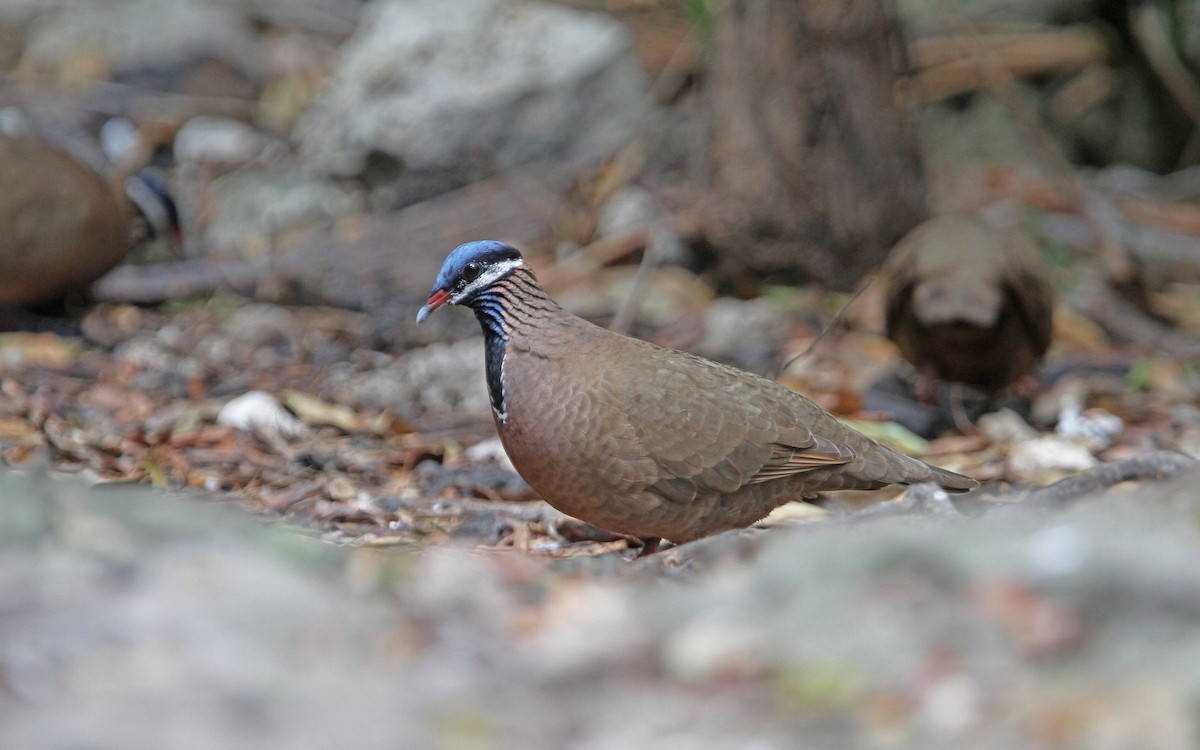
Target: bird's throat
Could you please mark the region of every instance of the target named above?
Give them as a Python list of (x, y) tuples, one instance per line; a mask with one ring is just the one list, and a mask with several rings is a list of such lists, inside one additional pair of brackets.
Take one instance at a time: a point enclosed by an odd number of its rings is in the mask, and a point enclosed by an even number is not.
[[(485, 335), (485, 357), (486, 375), (492, 408), (499, 423), (507, 422), (508, 410), (505, 377), (505, 361), (513, 342), (513, 335), (520, 331), (540, 330), (538, 321), (553, 319), (562, 311), (545, 293), (537, 283), (531, 270), (522, 266), (506, 277), (479, 293), (468, 303), (475, 313)], [(545, 352), (533, 352), (538, 356), (547, 356)]]
[(481, 305), (474, 309), (483, 331), (485, 340), (485, 373), (492, 408), (497, 418), (502, 422), (507, 419), (507, 406), (505, 400), (504, 369), (504, 360), (509, 341), (501, 306)]

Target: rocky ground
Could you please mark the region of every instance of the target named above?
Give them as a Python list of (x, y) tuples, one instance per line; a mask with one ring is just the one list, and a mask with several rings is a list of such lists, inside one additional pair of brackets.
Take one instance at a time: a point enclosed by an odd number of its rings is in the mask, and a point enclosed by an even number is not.
[(1197, 742), (1196, 696), (1200, 659), (1196, 476), (1082, 499), (1052, 513), (1012, 507), (977, 517), (929, 514), (855, 519), (766, 532), (743, 532), (701, 543), (681, 564), (677, 549), (635, 564), (597, 565), (445, 544), (432, 548), (344, 548), (253, 520), (227, 505), (129, 485), (90, 489), (34, 474), (3, 474), (1, 525), (0, 742), (10, 748), (281, 747), (441, 748), (534, 747), (618, 748), (640, 743), (669, 748), (911, 747), (1190, 748)]

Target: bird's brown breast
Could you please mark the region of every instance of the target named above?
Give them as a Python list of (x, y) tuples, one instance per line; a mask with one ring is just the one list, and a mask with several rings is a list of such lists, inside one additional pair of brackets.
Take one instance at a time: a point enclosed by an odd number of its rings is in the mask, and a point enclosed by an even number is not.
[(30, 305), (47, 302), (67, 292), (82, 288), (121, 261), (130, 249), (129, 205), (107, 180), (56, 147), (36, 138), (0, 136), (0, 303)]

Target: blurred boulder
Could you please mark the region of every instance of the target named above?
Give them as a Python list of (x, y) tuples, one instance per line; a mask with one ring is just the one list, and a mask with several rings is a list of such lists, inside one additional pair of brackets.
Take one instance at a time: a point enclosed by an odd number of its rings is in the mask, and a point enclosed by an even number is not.
[(756, 373), (767, 373), (777, 361), (777, 352), (781, 351), (788, 339), (790, 324), (787, 316), (780, 306), (768, 299), (740, 300), (726, 297), (715, 300), (705, 309), (705, 321), (703, 337), (694, 351), (704, 356), (726, 362), (730, 362)]
[(412, 351), (386, 364), (379, 364), (368, 372), (350, 374), (337, 388), (343, 394), (338, 398), (361, 408), (386, 409), (405, 418), (418, 418), (425, 413), (470, 412), (488, 413), (489, 403), (485, 385), (483, 348), (482, 339), (478, 336), (451, 344), (436, 344)]
[(270, 257), (277, 238), (284, 233), (328, 227), (338, 219), (360, 209), (357, 196), (299, 164), (283, 162), (232, 172), (211, 182), (206, 213), (208, 220), (203, 232), (205, 246), (212, 255), (250, 258)]
[(376, 0), (365, 9), (359, 32), (346, 44), (341, 61), (310, 109), (299, 119), (294, 135), (309, 162), (336, 175), (360, 177), (375, 190), (376, 204), (405, 205), (454, 188), (509, 167), (542, 160), (566, 161), (610, 152), (624, 143), (644, 101), (646, 86), (625, 27), (606, 16), (541, 3), (506, 0), (461, 0), (452, 4), (429, 0)]

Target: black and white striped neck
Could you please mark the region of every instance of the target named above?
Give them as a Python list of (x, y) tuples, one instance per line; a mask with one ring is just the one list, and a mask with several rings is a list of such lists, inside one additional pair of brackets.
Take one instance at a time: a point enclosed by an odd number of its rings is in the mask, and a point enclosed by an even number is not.
[(504, 372), (504, 362), (514, 333), (537, 325), (539, 319), (562, 311), (557, 304), (550, 299), (538, 284), (531, 270), (522, 266), (504, 278), (476, 294), (468, 304), (474, 311), (485, 336), (485, 363), (488, 388), (492, 407), (497, 419), (503, 423), (507, 420), (506, 387)]

